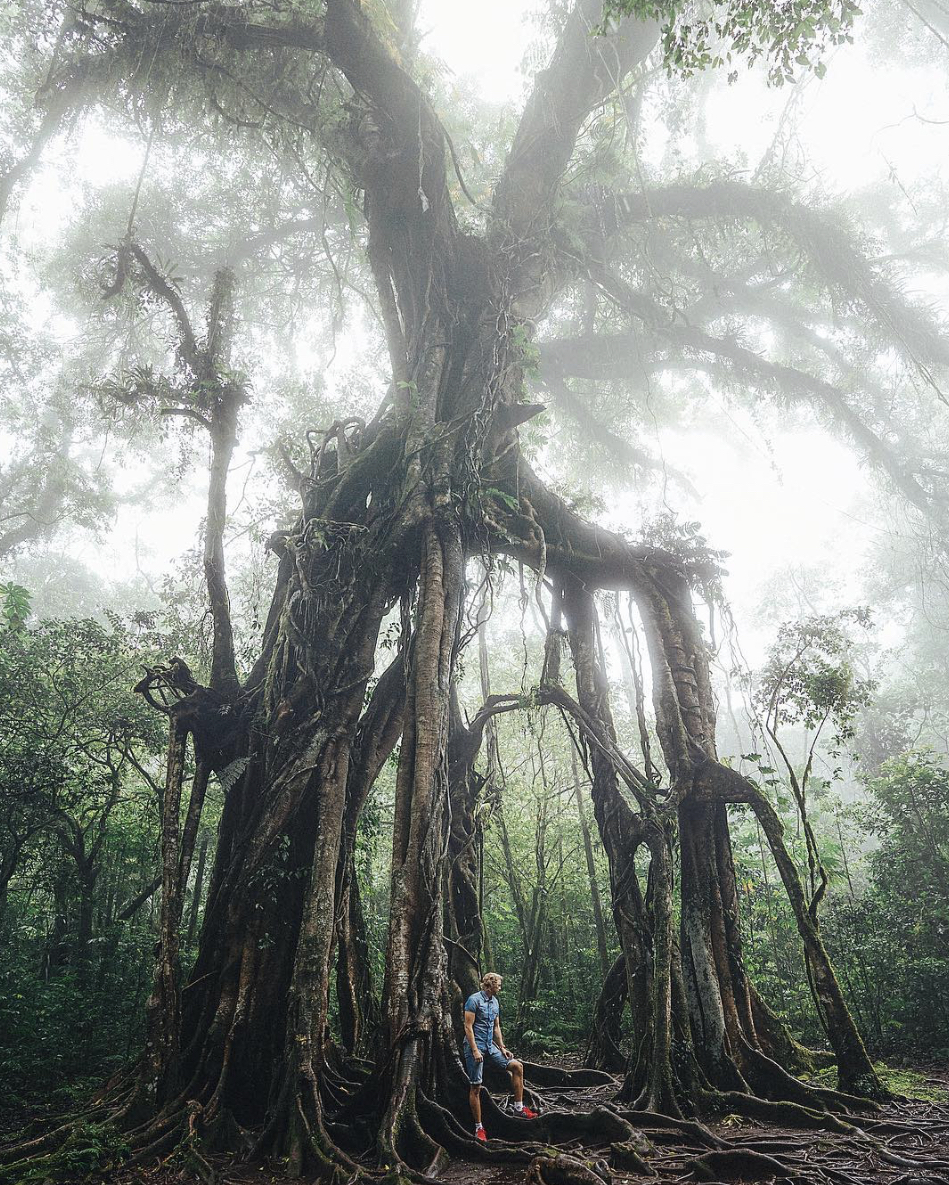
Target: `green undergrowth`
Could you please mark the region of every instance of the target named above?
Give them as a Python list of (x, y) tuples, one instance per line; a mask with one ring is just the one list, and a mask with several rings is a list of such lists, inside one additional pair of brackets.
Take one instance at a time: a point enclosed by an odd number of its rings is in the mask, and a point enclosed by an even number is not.
[[(882, 1062), (876, 1062), (874, 1067), (881, 1081), (894, 1094), (924, 1101), (943, 1103), (949, 1102), (949, 1088), (938, 1085), (922, 1071), (888, 1066)], [(822, 1087), (837, 1088), (837, 1071), (834, 1065), (804, 1076), (805, 1080)]]
[(38, 1185), (50, 1182), (79, 1182), (91, 1175), (115, 1167), (129, 1155), (129, 1146), (111, 1124), (77, 1124), (59, 1150), (47, 1156), (40, 1156), (31, 1161), (22, 1161), (0, 1167), (0, 1185)]

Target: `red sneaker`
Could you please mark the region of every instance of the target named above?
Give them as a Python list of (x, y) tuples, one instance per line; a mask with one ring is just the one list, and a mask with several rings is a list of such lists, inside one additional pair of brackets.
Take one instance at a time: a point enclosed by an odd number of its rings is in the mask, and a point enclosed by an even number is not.
[(515, 1109), (515, 1114), (527, 1119), (538, 1118), (538, 1113), (525, 1104), (519, 1111)]
[(479, 1127), (475, 1132), (475, 1139), (482, 1143), (487, 1143), (487, 1136), (484, 1127)]

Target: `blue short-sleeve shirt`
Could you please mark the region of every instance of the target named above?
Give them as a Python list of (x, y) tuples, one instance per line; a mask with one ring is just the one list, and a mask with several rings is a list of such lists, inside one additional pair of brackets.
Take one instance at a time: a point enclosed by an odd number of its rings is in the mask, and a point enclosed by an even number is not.
[(470, 996), (465, 1003), (465, 1011), (474, 1013), (475, 1017), (473, 1028), (476, 1045), (483, 1051), (487, 1050), (492, 1044), (495, 1021), (499, 1014), (500, 1007), (497, 997), (489, 995), (483, 991), (478, 991)]

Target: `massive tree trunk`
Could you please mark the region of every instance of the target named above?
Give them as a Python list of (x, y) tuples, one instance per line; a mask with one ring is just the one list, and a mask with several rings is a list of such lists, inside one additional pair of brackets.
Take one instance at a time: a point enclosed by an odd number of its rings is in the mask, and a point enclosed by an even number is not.
[[(135, 255), (144, 283), (169, 307), (194, 384), (194, 401), (177, 409), (207, 427), (212, 445), (205, 569), (215, 635), (209, 687), (200, 686), (180, 660), (148, 675), (139, 688), (170, 720), (170, 743), (163, 818), (161, 944), (149, 1014), (149, 1053), (120, 1110), (142, 1155), (166, 1151), (187, 1129), (229, 1143), (237, 1125), (262, 1129), (257, 1150), (287, 1156), (291, 1171), (347, 1180), (359, 1172), (349, 1154), (372, 1152), (395, 1172), (433, 1171), (445, 1145), (466, 1146), (454, 1117), (466, 1116), (467, 1088), (453, 1032), (451, 983), (471, 987), (480, 955), (476, 754), (487, 719), (518, 704), (514, 695), (489, 701), (467, 729), (453, 706), (468, 558), (506, 551), (556, 582), (554, 623), (538, 697), (563, 712), (590, 777), (597, 828), (609, 861), (612, 910), (620, 942), (634, 1037), (624, 1094), (636, 1107), (674, 1114), (724, 1102), (733, 1110), (756, 1093), (813, 1104), (821, 1100), (765, 1056), (742, 963), (725, 803), (748, 800), (760, 813), (794, 905), (793, 870), (774, 824), (746, 782), (717, 762), (707, 656), (691, 607), (688, 564), (658, 549), (637, 547), (580, 519), (522, 463), (516, 428), (534, 409), (523, 406), (523, 358), (528, 326), (577, 268), (570, 252), (557, 253), (549, 235), (563, 176), (582, 122), (656, 42), (656, 27), (627, 21), (605, 41), (590, 36), (600, 2), (580, 0), (524, 114), (482, 238), (459, 231), (448, 195), (446, 140), (434, 110), (352, 0), (330, 0), (312, 43), (350, 89), (354, 125), (341, 137), (353, 178), (365, 194), (369, 250), (394, 380), (374, 421), (338, 421), (313, 442), (297, 524), (270, 541), (280, 561), (260, 658), (242, 681), (236, 671), (223, 559), (224, 485), (244, 395), (226, 375), (230, 276), (216, 278), (206, 340), (195, 335), (179, 296), (141, 252)], [(667, 786), (637, 770), (616, 746), (606, 676), (596, 642), (597, 588), (631, 591), (644, 619)], [(352, 862), (359, 811), (400, 733), (390, 878), (390, 914), (381, 1015), (374, 1035)], [(183, 988), (176, 963), (182, 908), (207, 777), (231, 770), (195, 965)], [(814, 920), (796, 912), (838, 1057), (844, 1086), (874, 1088), (872, 1069), (845, 1011)], [(382, 622), (402, 603), (401, 657), (378, 681), (366, 705)], [(372, 1074), (340, 1059), (327, 1031), (334, 953), (344, 1045), (376, 1056)], [(223, 9), (211, 30), (241, 52), (260, 50), (261, 28)], [(576, 685), (574, 699), (558, 681), (561, 597)], [(183, 829), (179, 811), (189, 742), (197, 767)], [(517, 1135), (519, 1122), (489, 1109), (496, 1134)], [(287, 27), (277, 25), (266, 45), (287, 45)], [(674, 881), (674, 844), (682, 845), (682, 880)], [(642, 884), (635, 863), (640, 851), (649, 869)], [(679, 934), (673, 925), (676, 891), (682, 904)]]

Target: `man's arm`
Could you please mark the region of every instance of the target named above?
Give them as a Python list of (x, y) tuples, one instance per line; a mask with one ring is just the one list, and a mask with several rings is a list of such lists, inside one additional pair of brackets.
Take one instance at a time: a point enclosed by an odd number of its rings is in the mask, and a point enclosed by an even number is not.
[(475, 1062), (483, 1061), (483, 1055), (477, 1046), (473, 1029), (474, 1022), (476, 1018), (474, 1012), (465, 1009), (464, 1016), (464, 1026), (467, 1039)]
[(494, 1027), (494, 1043), (501, 1051), (504, 1056), (510, 1059), (511, 1055), (504, 1045), (500, 1024), (499, 1015), (495, 1018)]

